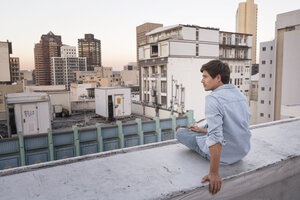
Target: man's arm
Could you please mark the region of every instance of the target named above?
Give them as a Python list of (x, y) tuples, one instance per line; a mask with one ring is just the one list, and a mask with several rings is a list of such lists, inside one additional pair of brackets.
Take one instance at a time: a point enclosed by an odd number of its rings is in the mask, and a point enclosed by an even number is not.
[(209, 191), (211, 194), (215, 194), (220, 191), (221, 187), (222, 180), (220, 176), (219, 175), (219, 167), (221, 151), (222, 147), (220, 143), (216, 143), (216, 144), (209, 147), (210, 155), (210, 170), (209, 174), (205, 176), (202, 180), (202, 183), (206, 182), (204, 181), (209, 181), (210, 183), (209, 187)]
[(189, 129), (192, 131), (200, 133), (205, 133), (206, 134), (207, 133), (207, 129), (203, 129), (197, 126), (191, 126)]

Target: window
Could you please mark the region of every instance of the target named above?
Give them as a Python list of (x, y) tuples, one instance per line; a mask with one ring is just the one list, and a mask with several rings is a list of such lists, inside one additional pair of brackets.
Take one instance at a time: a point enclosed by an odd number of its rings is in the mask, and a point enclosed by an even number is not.
[(152, 45), (151, 48), (151, 57), (155, 57), (158, 56), (158, 45), (156, 44), (157, 45)]
[(272, 60), (270, 60), (270, 64), (272, 64)]
[(266, 51), (266, 47), (262, 47), (262, 51)]
[(269, 87), (269, 91), (271, 91), (271, 87)]
[(264, 117), (264, 113), (260, 113), (260, 117)]
[(268, 118), (270, 118), (270, 114), (268, 114)]
[(264, 91), (266, 89), (263, 87), (261, 87), (261, 91)]
[(269, 105), (271, 105), (271, 101), (269, 101)]
[(199, 46), (200, 45), (196, 44), (196, 56), (199, 56)]
[(265, 60), (262, 60), (262, 64), (265, 64), (266, 63)]
[(255, 84), (252, 84), (252, 88), (254, 89), (255, 88)]
[(272, 78), (272, 74), (270, 74), (270, 78)]
[(261, 104), (264, 104), (264, 100), (261, 100)]
[(273, 46), (270, 47), (271, 51), (273, 50)]
[(196, 41), (200, 40), (199, 39), (199, 32), (197, 28), (196, 30)]

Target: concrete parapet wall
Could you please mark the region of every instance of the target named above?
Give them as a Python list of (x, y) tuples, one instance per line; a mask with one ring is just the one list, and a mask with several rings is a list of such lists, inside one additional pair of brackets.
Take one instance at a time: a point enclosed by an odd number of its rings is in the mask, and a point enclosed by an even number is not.
[[(234, 164), (220, 167), (219, 173), (223, 178), (222, 190), (216, 195), (212, 196), (208, 193), (208, 183), (201, 184), (201, 179), (209, 172), (209, 162), (197, 154), (175, 140), (126, 148), (107, 152), (45, 163), (0, 171), (0, 182), (2, 182), (0, 199), (106, 199), (128, 199), (132, 200), (145, 199), (246, 199), (298, 199), (300, 192), (300, 167), (300, 148), (299, 144), (300, 136), (299, 132), (300, 118), (297, 118), (258, 125), (251, 127), (252, 137), (251, 141), (252, 147), (248, 155), (242, 160)], [(145, 132), (149, 131), (147, 124), (154, 122), (146, 122), (142, 127)], [(124, 134), (130, 132), (131, 128), (123, 127)], [(107, 132), (103, 130), (102, 134), (103, 138), (107, 137)], [(165, 126), (165, 121), (161, 120), (160, 125)], [(15, 192), (14, 188), (18, 188), (18, 192)]]
[(72, 101), (71, 104), (71, 108), (72, 112), (88, 110), (95, 110), (95, 100), (88, 100), (84, 101)]

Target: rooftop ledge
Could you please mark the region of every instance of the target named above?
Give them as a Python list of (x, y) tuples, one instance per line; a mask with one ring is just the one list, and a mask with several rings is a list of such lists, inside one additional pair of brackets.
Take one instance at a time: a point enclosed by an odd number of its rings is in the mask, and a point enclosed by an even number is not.
[(300, 191), (300, 130), (300, 118), (284, 120), (251, 126), (252, 136), (252, 147), (250, 153), (240, 162), (227, 166), (220, 166), (220, 173), (223, 178), (222, 189), (217, 195), (211, 196), (208, 192), (208, 183), (201, 184), (201, 178), (209, 172), (209, 162), (203, 159), (197, 154), (174, 140), (105, 152), (62, 160), (15, 168), (0, 171), (0, 180), (1, 188), (0, 199), (90, 199), (184, 199), (298, 199)]

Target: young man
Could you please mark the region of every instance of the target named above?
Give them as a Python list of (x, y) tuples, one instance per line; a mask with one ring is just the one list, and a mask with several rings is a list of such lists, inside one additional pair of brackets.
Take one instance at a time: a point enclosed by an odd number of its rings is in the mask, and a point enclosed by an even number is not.
[(219, 164), (223, 164), (226, 165), (234, 163), (246, 156), (250, 149), (250, 140), (251, 134), (248, 127), (249, 127), (250, 112), (247, 100), (243, 94), (233, 85), (229, 84), (230, 76), (230, 70), (228, 65), (218, 60), (213, 60), (203, 65), (200, 71), (203, 73), (201, 83), (203, 84), (205, 91), (213, 91), (206, 97), (205, 108), (205, 114), (207, 123), (206, 127), (191, 126), (189, 129), (183, 128), (179, 128), (177, 131), (177, 137), (178, 141), (193, 150), (197, 152), (205, 158), (210, 160), (210, 173), (203, 178), (201, 182), (210, 181), (209, 189), (210, 193), (215, 194), (221, 189), (222, 180), (219, 174)]

